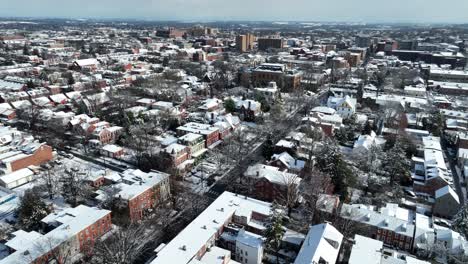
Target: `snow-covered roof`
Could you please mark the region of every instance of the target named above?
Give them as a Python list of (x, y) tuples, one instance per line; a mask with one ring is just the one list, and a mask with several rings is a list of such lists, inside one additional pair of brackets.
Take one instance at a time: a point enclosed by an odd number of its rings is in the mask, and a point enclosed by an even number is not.
[(161, 172), (153, 171), (146, 173), (140, 170), (136, 169), (128, 169), (121, 173), (122, 179), (122, 183), (118, 184), (118, 188), (121, 188), (117, 196), (123, 199), (130, 200), (134, 198), (144, 192), (150, 188), (152, 188), (161, 182), (169, 178), (169, 174)]
[(61, 212), (49, 214), (48, 216), (43, 219), (43, 222), (49, 222), (57, 220), (62, 224), (44, 235), (32, 237), (30, 238), (30, 242), (26, 244), (20, 249), (0, 260), (0, 263), (29, 263), (48, 252), (53, 248), (55, 248), (64, 242), (69, 240), (76, 236), (80, 232), (94, 223), (111, 213), (109, 210), (100, 209), (83, 205), (80, 205), (74, 208), (68, 208)]
[(75, 63), (81, 67), (96, 65), (98, 65), (100, 64), (98, 60), (93, 58), (88, 58), (90, 59), (86, 59), (76, 60)]
[(303, 169), (305, 165), (305, 161), (296, 159), (292, 157), (289, 153), (285, 152), (284, 152), (280, 154), (275, 154), (272, 156), (272, 160), (278, 160), (282, 162), (288, 169), (297, 170), (301, 170)]
[(119, 146), (112, 144), (108, 144), (104, 146), (101, 148), (105, 151), (112, 153), (116, 153), (123, 150), (123, 148)]
[(9, 184), (17, 181), (31, 176), (34, 175), (33, 171), (27, 168), (23, 168), (23, 169), (18, 170), (8, 174), (4, 175), (0, 177), (0, 181), (1, 181), (7, 185)]
[(311, 227), (297, 256), (295, 260), (294, 264), (307, 264), (320, 263), (321, 260), (327, 263), (335, 263), (339, 253), (343, 235), (334, 227), (330, 224), (326, 223), (324, 224), (319, 224)]
[(355, 235), (354, 242), (348, 262), (350, 264), (381, 264), (381, 250), (383, 247), (383, 242), (374, 239), (359, 235)]
[(451, 187), (447, 185), (437, 190), (436, 190), (435, 194), (435, 198), (438, 199), (448, 194), (449, 195), (453, 197), (457, 202), (458, 203), (460, 203), (459, 197), (457, 193)]
[(301, 180), (297, 174), (285, 172), (286, 171), (280, 171), (279, 168), (271, 166), (260, 164), (255, 164), (257, 165), (249, 166), (244, 175), (258, 180), (264, 178), (273, 183), (281, 185), (286, 185), (292, 183), (299, 184)]
[(224, 192), (194, 220), (160, 251), (155, 259), (150, 264), (165, 264), (170, 263), (185, 264), (190, 262), (197, 254), (220, 230), (224, 225), (233, 215), (245, 218), (247, 223), (251, 223), (251, 217), (254, 212), (266, 216), (270, 215), (271, 204), (269, 203), (227, 192)]

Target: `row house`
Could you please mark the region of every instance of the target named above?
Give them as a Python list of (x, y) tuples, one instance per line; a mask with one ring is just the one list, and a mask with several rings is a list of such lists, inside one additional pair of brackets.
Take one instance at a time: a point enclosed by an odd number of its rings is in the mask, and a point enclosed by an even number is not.
[[(396, 214), (391, 214), (383, 210), (379, 211), (375, 211), (373, 207), (359, 204), (343, 204), (341, 209), (340, 216), (345, 219), (348, 219), (364, 226), (360, 230), (370, 236), (387, 244), (403, 250), (411, 251), (413, 248), (413, 242), (415, 230), (415, 225), (408, 218), (408, 216), (399, 212)], [(399, 208), (399, 209), (403, 210), (405, 209)]]
[(33, 165), (35, 166), (39, 166), (52, 160), (53, 158), (53, 151), (51, 147), (43, 143), (32, 142), (19, 148), (15, 151), (12, 151), (0, 154), (0, 165), (3, 170), (8, 173), (16, 171)]
[(184, 145), (179, 144), (177, 143), (173, 143), (175, 144), (171, 144), (165, 148), (164, 147), (163, 153), (164, 155), (168, 155), (170, 157), (173, 167), (177, 167), (185, 162), (191, 158), (191, 155), (190, 148)]
[(453, 179), (446, 165), (442, 149), (440, 142), (440, 138), (429, 136), (422, 138), (424, 153), (424, 158), (416, 157), (412, 157), (413, 169), (412, 177), (413, 179), (413, 191), (425, 193), (434, 197), (436, 190), (441, 188), (453, 184)]
[(220, 129), (211, 125), (199, 123), (191, 122), (177, 128), (177, 131), (179, 135), (183, 135), (189, 133), (191, 133), (203, 135), (205, 141), (205, 145), (207, 149), (208, 148), (219, 141), (220, 139), (219, 130)]
[(121, 174), (122, 178), (121, 182), (116, 186), (121, 190), (115, 195), (127, 205), (126, 209), (129, 218), (132, 222), (141, 220), (150, 209), (157, 206), (170, 197), (170, 186), (169, 179), (170, 175), (159, 171), (153, 171), (146, 173), (139, 170), (129, 169)]
[[(238, 231), (236, 236), (234, 245), (229, 249), (237, 262), (229, 262), (228, 258), (224, 259), (223, 263), (235, 263), (239, 262), (242, 256), (242, 263), (261, 263), (263, 252), (262, 244), (260, 238), (261, 232), (258, 228), (266, 221), (271, 211), (271, 204), (247, 197), (225, 191), (196, 218), (173, 239), (158, 251), (156, 257), (150, 264), (169, 263), (178, 263), (183, 264), (194, 263), (194, 261), (201, 261), (212, 252), (221, 252), (220, 248), (216, 246), (223, 237), (233, 237), (225, 233), (229, 232), (234, 226)], [(258, 245), (252, 248), (252, 243)], [(224, 252), (223, 256), (228, 256)], [(245, 253), (247, 248), (248, 254)]]
[(293, 189), (297, 190), (301, 180), (296, 174), (283, 171), (280, 171), (278, 167), (276, 167), (260, 164), (250, 166), (244, 174), (253, 184), (255, 190), (254, 192), (259, 199), (271, 202), (275, 200), (283, 198), (287, 195), (288, 189), (291, 185), (297, 187)]
[(189, 156), (195, 158), (203, 154), (206, 150), (205, 145), (205, 141), (202, 135), (191, 133), (189, 133), (179, 137), (178, 142), (183, 145), (188, 146), (189, 150)]
[(84, 254), (89, 254), (93, 246), (95, 241), (111, 230), (112, 226), (111, 221), (111, 211), (102, 209), (80, 205), (74, 208), (67, 208), (59, 212), (55, 212), (50, 214), (40, 221), (47, 233), (44, 234), (33, 231), (29, 232), (19, 230), (13, 233), (13, 238), (6, 242), (5, 244), (11, 254), (0, 260), (0, 263), (28, 263), (43, 264), (55, 261), (60, 261), (60, 257), (66, 255), (71, 259)]

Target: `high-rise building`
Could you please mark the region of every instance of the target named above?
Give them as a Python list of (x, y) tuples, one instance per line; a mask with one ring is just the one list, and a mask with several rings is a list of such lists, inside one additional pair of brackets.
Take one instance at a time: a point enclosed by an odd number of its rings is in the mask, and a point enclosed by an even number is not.
[(264, 51), (270, 49), (282, 49), (284, 46), (284, 42), (282, 38), (259, 38), (258, 41), (258, 49)]
[(253, 49), (253, 44), (255, 40), (255, 36), (249, 33), (248, 34), (242, 35), (238, 35), (236, 38), (236, 46), (238, 51), (241, 52), (245, 52), (249, 51)]

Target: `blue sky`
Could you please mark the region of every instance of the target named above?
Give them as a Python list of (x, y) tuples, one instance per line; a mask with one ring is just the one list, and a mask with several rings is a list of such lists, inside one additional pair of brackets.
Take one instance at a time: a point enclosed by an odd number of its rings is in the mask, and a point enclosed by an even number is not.
[(375, 22), (435, 22), (464, 23), (468, 22), (468, 0), (389, 0), (385, 1), (377, 0), (228, 0), (91, 0), (0, 0), (0, 16), (29, 17), (109, 18), (128, 18), (162, 20), (256, 20), (281, 21), (342, 21)]

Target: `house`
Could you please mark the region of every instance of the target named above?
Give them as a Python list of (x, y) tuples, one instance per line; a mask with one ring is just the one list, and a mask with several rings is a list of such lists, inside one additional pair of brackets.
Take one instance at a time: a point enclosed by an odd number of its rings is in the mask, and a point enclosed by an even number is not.
[[(236, 262), (226, 259), (223, 263), (230, 264), (239, 263), (261, 263), (261, 255), (263, 251), (258, 235), (262, 233), (265, 228), (262, 223), (264, 223), (270, 214), (272, 204), (229, 192), (223, 192), (220, 196), (207, 207), (202, 213), (189, 224), (173, 239), (158, 251), (156, 257), (150, 264), (165, 264), (169, 263), (186, 264), (200, 263), (200, 260), (213, 249), (216, 250), (215, 245), (218, 247), (225, 244), (232, 245), (225, 248), (230, 250)], [(248, 253), (244, 252), (246, 248)], [(246, 231), (239, 231), (242, 229)]]
[(34, 172), (27, 168), (23, 168), (14, 172), (4, 175), (0, 177), (0, 185), (6, 188), (11, 189), (27, 183), (32, 181), (34, 177), (33, 178)]
[(31, 165), (38, 166), (48, 162), (53, 159), (53, 153), (52, 148), (44, 143), (33, 142), (26, 145), (22, 146), (16, 151), (11, 151), (6, 153), (0, 154), (0, 164), (5, 172), (13, 172), (31, 166)]
[(265, 98), (265, 100), (269, 101), (270, 102), (274, 102), (278, 98), (278, 94), (280, 93), (277, 85), (276, 82), (273, 81), (269, 83), (267, 87), (263, 88), (255, 88), (255, 93)]
[(170, 158), (174, 167), (177, 167), (186, 161), (191, 158), (190, 153), (190, 148), (185, 145), (177, 144), (179, 143), (175, 143), (170, 145), (163, 149), (164, 154), (169, 155)]
[(340, 217), (347, 219), (359, 224), (360, 228), (362, 231), (360, 234), (368, 235), (374, 237), (378, 240), (382, 241), (387, 244), (403, 250), (412, 250), (415, 239), (415, 226), (413, 223), (413, 219), (411, 219), (409, 210), (398, 207), (396, 204), (387, 204), (387, 206), (376, 211), (374, 207), (360, 204), (343, 204), (341, 208)]
[(281, 152), (283, 153), (273, 155), (269, 164), (269, 165), (277, 167), (284, 171), (285, 170), (298, 173), (302, 171), (303, 170), (305, 165), (305, 161), (294, 158), (287, 152)]
[(206, 148), (210, 148), (210, 146), (214, 145), (214, 144), (219, 142), (219, 128), (211, 125), (192, 122), (189, 122), (184, 125), (177, 128), (177, 131), (179, 135), (183, 135), (189, 133), (199, 134), (203, 135), (205, 142), (205, 144)]
[(434, 197), (436, 190), (437, 190), (445, 186), (453, 184), (453, 179), (446, 165), (442, 149), (440, 142), (440, 138), (431, 136), (429, 137), (423, 137), (424, 158), (413, 157), (414, 171), (412, 174), (414, 191), (428, 194)]
[(355, 235), (353, 244), (348, 262), (350, 264), (384, 264), (388, 263), (401, 264), (429, 264), (430, 262), (423, 261), (418, 259), (403, 252), (384, 247), (384, 242), (377, 240), (364, 236), (359, 235)]
[(372, 130), (370, 135), (360, 135), (358, 139), (355, 142), (353, 148), (353, 154), (362, 155), (366, 155), (371, 148), (376, 145), (376, 133)]
[(76, 69), (80, 70), (84, 70), (95, 71), (100, 66), (100, 62), (96, 59), (92, 58), (88, 59), (84, 59), (76, 60), (73, 62), (73, 67)]
[(435, 201), (433, 209), (433, 214), (439, 216), (450, 219), (459, 211), (461, 205), (458, 194), (449, 186), (445, 186), (435, 191)]
[(331, 108), (336, 110), (338, 115), (339, 115), (343, 118), (349, 118), (354, 114), (356, 110), (356, 106), (357, 102), (356, 98), (352, 98), (348, 96), (342, 97), (335, 97), (331, 96), (330, 98), (329, 96), (327, 103), (327, 107)]
[(189, 147), (189, 156), (194, 158), (198, 157), (207, 151), (205, 147), (205, 141), (202, 135), (199, 134), (189, 133), (182, 136), (178, 139), (179, 144), (181, 144)]
[(106, 144), (108, 145), (104, 145), (100, 150), (100, 154), (107, 157), (113, 158), (117, 158), (121, 157), (124, 153), (124, 149), (122, 147), (112, 144)]
[(93, 246), (95, 241), (111, 230), (112, 226), (111, 219), (111, 212), (107, 210), (90, 207), (84, 205), (80, 205), (74, 208), (68, 208), (50, 214), (40, 221), (44, 224), (49, 232), (42, 234), (34, 231), (30, 232), (19, 230), (13, 233), (13, 237), (5, 244), (11, 253), (11, 254), (0, 260), (0, 264), (15, 263), (47, 263), (52, 260), (53, 255), (53, 251), (59, 251), (68, 252), (70, 258), (74, 258), (81, 254), (85, 254), (89, 253)]
[(340, 249), (343, 238), (343, 236), (335, 227), (328, 223), (311, 226), (299, 252), (293, 264), (304, 264), (327, 263), (332, 264), (336, 263)]
[(292, 185), (296, 191), (301, 181), (297, 174), (280, 171), (279, 168), (266, 165), (259, 164), (248, 167), (244, 174), (253, 184), (255, 190), (254, 192), (259, 199), (267, 201), (273, 201), (277, 199), (285, 197), (286, 196)]
[[(116, 186), (120, 191), (116, 194), (116, 198), (120, 199), (123, 204), (125, 205), (121, 212), (115, 212), (117, 213), (121, 213), (123, 217), (127, 218), (128, 217), (132, 222), (141, 220), (150, 209), (159, 205), (170, 197), (170, 193), (169, 174), (157, 171), (153, 171), (146, 173), (139, 170), (132, 169), (128, 169), (121, 173), (121, 180)], [(97, 197), (100, 197), (96, 199), (106, 199), (105, 195)]]

